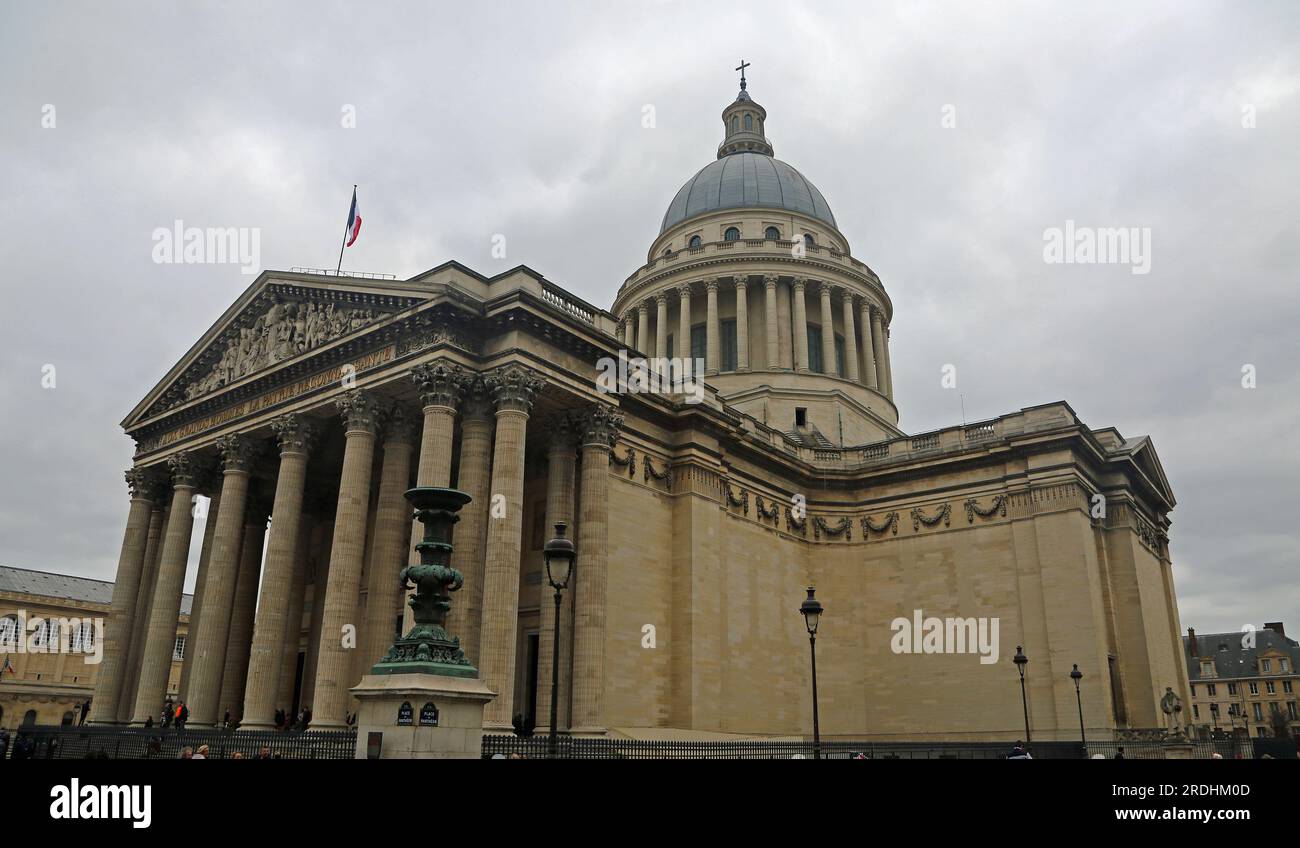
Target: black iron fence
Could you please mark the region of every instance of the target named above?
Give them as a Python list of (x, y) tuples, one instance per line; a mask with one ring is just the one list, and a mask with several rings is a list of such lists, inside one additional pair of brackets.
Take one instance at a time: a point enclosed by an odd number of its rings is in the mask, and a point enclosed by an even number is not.
[(102, 726), (28, 726), (11, 731), (6, 757), (11, 759), (29, 754), (31, 759), (178, 759), (186, 747), (196, 752), (203, 745), (207, 745), (209, 759), (257, 758), (265, 746), (276, 759), (351, 759), (355, 757), (356, 735), (355, 730), (291, 732), (268, 730), (227, 730), (211, 728), (145, 728)]
[[(777, 759), (814, 758), (812, 741), (792, 740), (697, 741), (639, 740), (604, 738), (574, 738), (562, 736), (557, 739), (556, 757), (564, 759)], [(880, 742), (833, 740), (820, 743), (820, 756), (824, 759), (928, 759), (947, 760), (1004, 759), (1010, 752), (1012, 744), (1003, 742)], [(1166, 745), (1158, 742), (1143, 743), (1089, 742), (1086, 753), (1079, 742), (1053, 742), (1034, 743), (1030, 752), (1035, 759), (1083, 759), (1098, 756), (1112, 760), (1122, 747), (1125, 759), (1165, 759), (1169, 754)], [(544, 758), (550, 757), (549, 740), (545, 735), (522, 738), (512, 735), (484, 734), (482, 744), (483, 758), (501, 757)], [(1180, 751), (1190, 753), (1191, 758), (1208, 759), (1216, 752), (1226, 759), (1254, 757), (1249, 739), (1191, 742)]]

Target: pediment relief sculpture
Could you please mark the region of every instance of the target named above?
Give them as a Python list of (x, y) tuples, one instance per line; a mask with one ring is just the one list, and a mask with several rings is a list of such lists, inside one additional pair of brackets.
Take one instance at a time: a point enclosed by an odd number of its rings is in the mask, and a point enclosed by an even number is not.
[(391, 313), (375, 307), (343, 305), (332, 302), (275, 297), (263, 313), (247, 312), (233, 323), (202, 355), (197, 363), (165, 396), (161, 408), (166, 410), (217, 390), (246, 376), (319, 347), (338, 338), (383, 320)]

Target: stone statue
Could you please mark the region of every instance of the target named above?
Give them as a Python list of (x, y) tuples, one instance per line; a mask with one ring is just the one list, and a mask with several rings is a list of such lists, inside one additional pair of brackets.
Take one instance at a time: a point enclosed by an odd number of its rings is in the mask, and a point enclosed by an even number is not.
[(1160, 701), (1161, 709), (1164, 714), (1169, 725), (1170, 735), (1180, 736), (1182, 732), (1179, 717), (1182, 710), (1181, 699), (1173, 692), (1172, 687), (1166, 687), (1166, 692)]

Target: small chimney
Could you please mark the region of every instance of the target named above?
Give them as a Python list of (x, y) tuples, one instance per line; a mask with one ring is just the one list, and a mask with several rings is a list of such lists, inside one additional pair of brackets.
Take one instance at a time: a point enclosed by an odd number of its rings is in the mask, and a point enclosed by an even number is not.
[(1283, 622), (1272, 622), (1270, 623), (1265, 623), (1264, 627), (1275, 632), (1281, 637), (1286, 638)]
[(1188, 629), (1189, 650), (1192, 657), (1199, 657), (1198, 644), (1194, 628), (1190, 627)]

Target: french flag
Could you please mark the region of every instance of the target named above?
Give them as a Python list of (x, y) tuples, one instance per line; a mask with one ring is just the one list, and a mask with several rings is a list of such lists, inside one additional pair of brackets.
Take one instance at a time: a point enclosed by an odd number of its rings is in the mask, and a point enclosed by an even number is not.
[(358, 237), (362, 222), (362, 219), (358, 211), (356, 189), (354, 186), (354, 191), (347, 223), (345, 239), (345, 247), (349, 247), (353, 245)]

